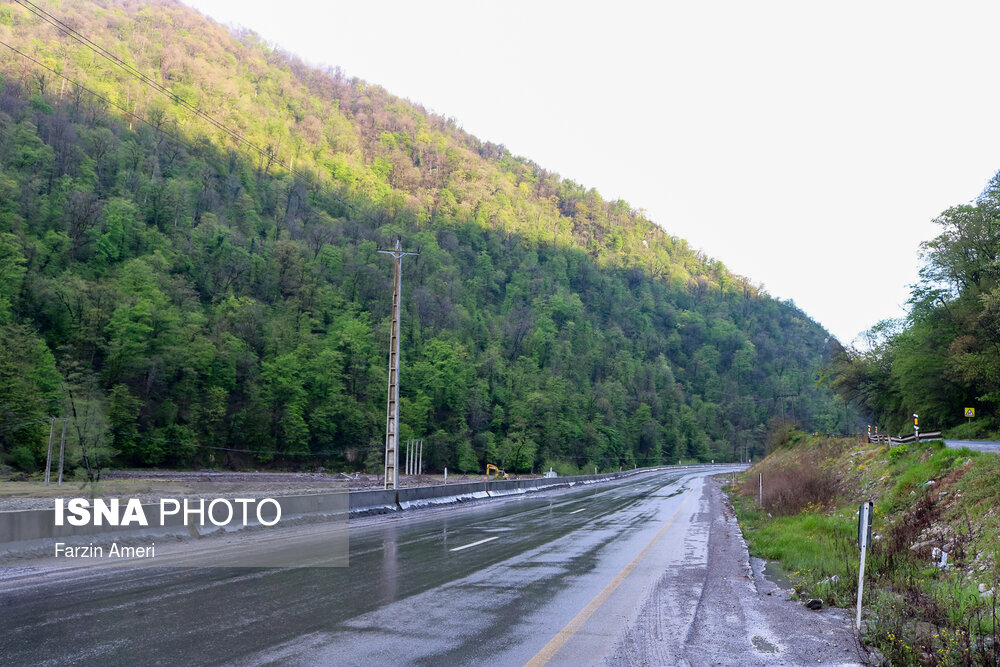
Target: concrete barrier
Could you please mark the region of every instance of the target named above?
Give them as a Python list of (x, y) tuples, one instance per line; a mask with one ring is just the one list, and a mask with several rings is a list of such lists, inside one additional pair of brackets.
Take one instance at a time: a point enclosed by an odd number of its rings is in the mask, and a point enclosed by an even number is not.
[(434, 504), (441, 504), (489, 498), (485, 482), (466, 483), (421, 487), (410, 487), (398, 489), (398, 500), (400, 508), (405, 510), (410, 508)]
[[(376, 490), (275, 497), (282, 509), (282, 522), (294, 523), (329, 520), (341, 517), (393, 512), (427, 505), (463, 502), (524, 494), (563, 487), (593, 484), (659, 470), (682, 470), (700, 471), (714, 466), (693, 465), (638, 469), (617, 473), (536, 479), (487, 481), (385, 490)], [(242, 520), (224, 528), (211, 525), (200, 527), (184, 525), (182, 515), (167, 515), (163, 525), (137, 526), (55, 526), (53, 509), (0, 512), (0, 555), (27, 552), (51, 547), (53, 540), (79, 541), (86, 538), (127, 539), (181, 539), (200, 537), (202, 533), (243, 529)], [(144, 504), (143, 509), (147, 517), (159, 519), (159, 504)], [(248, 527), (257, 527), (256, 521), (251, 521)]]
[(31, 552), (51, 548), (56, 541), (75, 544), (83, 544), (90, 540), (103, 537), (111, 540), (138, 539), (181, 539), (194, 536), (193, 527), (185, 526), (180, 515), (168, 515), (161, 526), (158, 522), (159, 504), (146, 504), (141, 507), (147, 517), (157, 517), (156, 525), (144, 526), (93, 526), (55, 525), (55, 509), (0, 512), (0, 555)]
[(395, 511), (399, 509), (396, 499), (396, 490), (384, 490), (353, 491), (349, 493), (349, 509), (351, 514), (371, 514)]
[[(83, 544), (90, 540), (103, 538), (107, 540), (152, 540), (196, 538), (206, 534), (220, 531), (232, 532), (259, 525), (255, 508), (248, 512), (248, 523), (244, 525), (237, 505), (231, 524), (224, 526), (217, 526), (206, 520), (206, 525), (186, 525), (181, 513), (160, 517), (160, 503), (142, 504), (143, 512), (150, 526), (134, 524), (121, 526), (89, 524), (75, 527), (67, 522), (61, 526), (55, 524), (55, 509), (23, 510), (0, 513), (0, 554), (29, 552), (41, 549), (50, 549), (55, 542), (60, 541), (70, 544)], [(308, 521), (315, 521), (339, 517), (346, 518), (349, 512), (349, 493), (344, 492), (296, 496), (281, 496), (273, 498), (281, 508), (281, 521), (286, 525)], [(275, 511), (265, 504), (262, 518), (268, 522), (275, 517)], [(392, 509), (396, 509), (393, 491), (383, 492), (392, 504)], [(217, 513), (216, 519), (223, 517)]]

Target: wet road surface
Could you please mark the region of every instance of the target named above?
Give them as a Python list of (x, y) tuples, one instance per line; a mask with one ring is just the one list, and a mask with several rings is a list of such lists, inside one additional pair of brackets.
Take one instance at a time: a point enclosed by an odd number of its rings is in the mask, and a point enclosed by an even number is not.
[(643, 644), (641, 620), (666, 572), (699, 565), (704, 579), (710, 532), (706, 526), (706, 472), (660, 472), (584, 488), (351, 521), (349, 568), (249, 569), (62, 569), (0, 574), (0, 664), (227, 664), (446, 665), (597, 664), (606, 660), (636, 664), (623, 653), (623, 636)]
[(966, 448), (971, 450), (983, 452), (1000, 453), (1000, 442), (992, 441), (978, 441), (956, 440), (944, 440), (946, 447), (953, 449), (959, 449)]

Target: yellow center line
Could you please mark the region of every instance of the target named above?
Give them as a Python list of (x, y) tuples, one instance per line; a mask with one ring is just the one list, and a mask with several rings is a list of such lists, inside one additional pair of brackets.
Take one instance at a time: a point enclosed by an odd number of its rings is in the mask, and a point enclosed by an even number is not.
[(630, 574), (674, 522), (694, 491), (690, 490), (675, 512), (637, 556), (621, 570), (609, 584), (596, 596), (525, 665), (525, 667), (541, 667), (549, 662), (562, 647), (576, 634), (583, 625), (610, 596)]

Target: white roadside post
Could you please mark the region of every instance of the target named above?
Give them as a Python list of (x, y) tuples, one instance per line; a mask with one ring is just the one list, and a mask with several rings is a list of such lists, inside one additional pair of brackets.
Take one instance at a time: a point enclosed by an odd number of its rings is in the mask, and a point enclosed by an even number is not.
[(873, 505), (871, 500), (860, 505), (859, 510), (858, 537), (858, 542), (861, 554), (858, 583), (857, 611), (856, 620), (856, 627), (859, 632), (861, 628), (861, 620), (863, 589), (863, 582), (865, 567), (867, 546), (870, 540), (872, 523)]
[(759, 473), (759, 506), (763, 507), (762, 496), (762, 473)]
[(915, 440), (918, 443), (920, 443), (919, 434), (918, 418), (918, 414), (914, 413), (913, 416), (914, 420)]

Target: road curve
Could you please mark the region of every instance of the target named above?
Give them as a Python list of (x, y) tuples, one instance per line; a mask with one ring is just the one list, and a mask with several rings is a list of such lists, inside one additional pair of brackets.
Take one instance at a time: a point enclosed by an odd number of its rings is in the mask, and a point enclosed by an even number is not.
[(985, 452), (1000, 453), (1000, 442), (992, 441), (977, 441), (955, 440), (944, 440), (946, 447), (953, 449), (960, 449), (965, 448), (977, 451)]
[(0, 571), (0, 664), (136, 664), (467, 665), (706, 664), (757, 665), (850, 662), (850, 636), (841, 617), (823, 612), (816, 615), (765, 591), (766, 582), (748, 567), (745, 546), (714, 482), (704, 473), (656, 472), (619, 482), (462, 507), (419, 510), (409, 515), (368, 518), (351, 523), (350, 567), (282, 569), (177, 569)]

